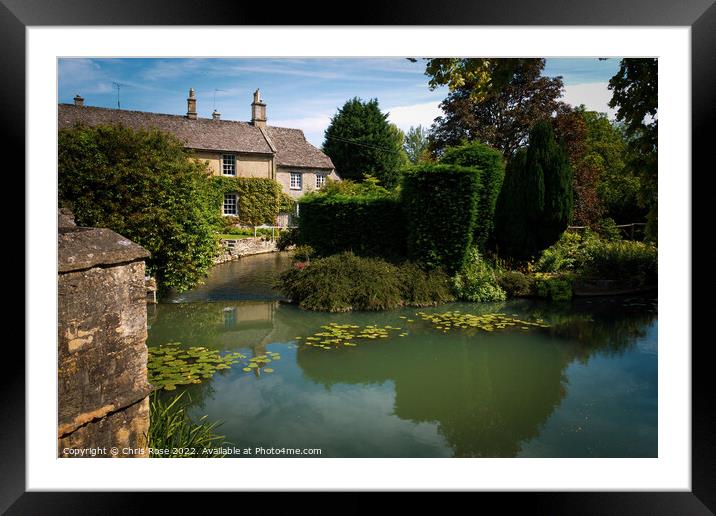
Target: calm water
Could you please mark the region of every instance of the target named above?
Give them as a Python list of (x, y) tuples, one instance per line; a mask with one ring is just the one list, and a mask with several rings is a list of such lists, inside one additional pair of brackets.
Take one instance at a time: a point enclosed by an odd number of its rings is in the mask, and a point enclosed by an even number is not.
[[(436, 313), (456, 309), (473, 313), (501, 312), (529, 319), (542, 318), (552, 326), (547, 329), (516, 330), (468, 335), (464, 329), (443, 334), (415, 316), (415, 308), (379, 313), (331, 314), (305, 312), (280, 302), (270, 286), (275, 272), (290, 264), (284, 255), (259, 255), (216, 267), (206, 285), (149, 310), (149, 346), (178, 341), (188, 346), (200, 345), (224, 351), (238, 351), (251, 356), (275, 350), (282, 358), (271, 363), (274, 373), (256, 376), (237, 367), (216, 374), (209, 382), (187, 387), (193, 400), (192, 415), (223, 421), (220, 432), (237, 447), (320, 448), (324, 457), (657, 457), (657, 325), (656, 298), (590, 299), (559, 306), (525, 300), (492, 305), (458, 303), (423, 310)], [(408, 336), (361, 342), (358, 347), (327, 351), (299, 346), (295, 336), (308, 337), (330, 322), (398, 326), (407, 330)], [(400, 315), (416, 319), (409, 325)]]

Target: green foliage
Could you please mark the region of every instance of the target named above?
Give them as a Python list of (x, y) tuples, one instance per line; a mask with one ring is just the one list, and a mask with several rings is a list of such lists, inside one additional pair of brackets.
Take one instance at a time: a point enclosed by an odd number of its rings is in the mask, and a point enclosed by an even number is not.
[[(169, 402), (164, 401), (156, 391), (150, 395), (150, 425), (147, 438), (149, 447), (154, 449), (171, 450), (169, 455), (150, 455), (150, 457), (166, 458), (171, 457), (196, 457), (215, 458), (224, 457), (226, 454), (219, 454), (205, 453), (204, 449), (211, 449), (227, 444), (223, 441), (224, 436), (215, 434), (215, 432), (220, 423), (206, 421), (207, 416), (203, 416), (197, 421), (192, 421), (187, 412), (190, 400), (185, 402), (181, 399), (186, 390)], [(188, 452), (192, 448), (196, 451), (195, 455)], [(186, 449), (186, 453), (181, 452)]]
[(364, 177), (364, 181), (358, 182), (348, 179), (344, 179), (337, 181), (328, 178), (320, 191), (312, 191), (303, 196), (302, 201), (314, 197), (325, 197), (338, 195), (368, 197), (382, 198), (392, 196), (391, 192), (387, 189), (381, 186), (377, 180), (368, 175)]
[(572, 299), (572, 294), (571, 279), (567, 277), (543, 277), (535, 280), (535, 291), (538, 297), (549, 299), (556, 302), (564, 302)]
[(320, 257), (346, 251), (350, 251), (361, 256), (374, 256), (392, 259), (399, 259), (405, 256), (405, 221), (400, 201), (392, 197), (380, 197), (364, 195), (354, 195), (337, 194), (333, 195), (318, 195), (304, 196), (300, 202), (300, 216), (298, 220), (298, 242), (312, 246)]
[(280, 195), (279, 206), (279, 213), (287, 213), (291, 214), (295, 213), (296, 206), (297, 202), (294, 198), (282, 191)]
[(503, 156), (499, 151), (481, 143), (476, 142), (446, 149), (441, 158), (441, 163), (477, 168), (480, 172), (479, 196), (475, 230), (474, 243), (483, 251), (487, 242), (493, 230), (495, 206), (504, 180), (505, 168)]
[(462, 140), (483, 142), (501, 151), (508, 160), (521, 147), (527, 142), (530, 130), (536, 121), (551, 118), (554, 112), (564, 106), (560, 99), (563, 87), (562, 77), (542, 77), (545, 60), (537, 58), (523, 59), (495, 59), (495, 64), (505, 70), (510, 69), (500, 87), (488, 86), (479, 93), (469, 80), (460, 85), (458, 81), (440, 106), (444, 114), (435, 120), (429, 137), (431, 150), (437, 157), (447, 147), (461, 144)]
[(497, 283), (506, 293), (510, 298), (528, 296), (532, 294), (534, 289), (534, 281), (530, 277), (523, 273), (518, 271), (504, 271), (497, 276)]
[(305, 245), (295, 247), (293, 250), (292, 255), (293, 259), (302, 262), (306, 262), (311, 260), (309, 259), (315, 255), (315, 250), (311, 246)]
[(600, 242), (591, 253), (591, 260), (586, 264), (585, 275), (589, 277), (617, 280), (633, 286), (656, 286), (658, 279), (658, 254), (656, 246), (651, 243), (626, 241)]
[(428, 131), (420, 125), (416, 127), (411, 127), (405, 136), (404, 149), (410, 162), (413, 164), (430, 161), (429, 150)]
[(297, 245), (298, 241), (298, 228), (287, 228), (289, 229), (282, 230), (279, 235), (276, 242), (277, 249), (280, 251), (284, 251), (293, 245)]
[(614, 91), (609, 106), (616, 109), (616, 120), (624, 123), (631, 166), (639, 174), (641, 185), (639, 195), (640, 203), (649, 210), (649, 222), (646, 235), (648, 240), (657, 241), (657, 223), (658, 141), (658, 58), (625, 58), (620, 61), (620, 70), (609, 80), (609, 89)]
[(405, 173), (402, 194), (403, 207), (405, 211), (408, 233), (408, 257), (430, 268), (443, 267), (450, 275), (462, 268), (473, 240), (480, 190), (480, 174), (476, 169), (454, 165), (441, 165), (426, 164), (417, 166)]
[(495, 234), (500, 252), (511, 257), (527, 259), (556, 242), (569, 224), (572, 216), (572, 173), (565, 150), (555, 142), (553, 130), (549, 122), (543, 121), (536, 124), (530, 134), (530, 143), (527, 151), (518, 152), (509, 163), (503, 187), (500, 194), (496, 211)]
[(600, 220), (597, 224), (596, 230), (601, 238), (610, 241), (615, 241), (621, 239), (621, 233), (614, 220), (610, 218), (605, 218)]
[(382, 185), (390, 189), (399, 183), (401, 167), (405, 164), (406, 156), (403, 150), (403, 134), (386, 119), (388, 115), (381, 112), (376, 98), (365, 103), (357, 97), (347, 101), (332, 118), (329, 126), (326, 130), (323, 150), (332, 160), (340, 177), (344, 179), (361, 180), (367, 173), (379, 179)]
[(224, 217), (234, 223), (250, 226), (255, 226), (263, 224), (273, 224), (278, 214), (287, 203), (280, 184), (273, 179), (218, 176), (211, 179), (214, 189), (214, 207), (220, 214), (225, 194), (230, 193), (238, 193), (238, 217)]
[(452, 299), (450, 294), (448, 277), (441, 271), (419, 272), (415, 265), (409, 264), (397, 266), (383, 260), (372, 258), (362, 258), (348, 252), (311, 261), (311, 265), (299, 264), (279, 275), (277, 286), (281, 292), (303, 309), (320, 311), (339, 312), (355, 310), (370, 311), (391, 309), (403, 306), (423, 306), (446, 302)]
[(110, 228), (147, 249), (152, 255), (147, 261), (147, 273), (156, 277), (161, 293), (172, 287), (181, 291), (192, 287), (204, 277), (218, 251), (218, 241), (213, 230), (220, 225), (220, 214), (213, 200), (213, 191), (208, 169), (205, 164), (193, 159), (181, 142), (172, 135), (156, 131), (136, 131), (120, 126), (82, 127), (60, 130), (58, 137), (58, 192), (60, 203), (72, 208), (78, 225)]
[(550, 273), (571, 272), (587, 278), (610, 280), (616, 280), (634, 286), (657, 285), (658, 252), (655, 245), (647, 243), (624, 240), (614, 240), (602, 239), (596, 233), (589, 231), (581, 233), (567, 231), (555, 245), (545, 250), (537, 263), (537, 270)]
[(544, 250), (535, 266), (538, 271), (552, 273), (572, 271), (576, 272), (583, 271), (592, 258), (593, 253), (600, 241), (598, 235), (591, 231), (587, 230), (582, 232), (570, 231), (566, 231), (554, 245)]
[(486, 302), (505, 301), (507, 296), (505, 292), (498, 283), (496, 271), (481, 256), (477, 248), (472, 247), (469, 251), (466, 261), (462, 268), (453, 278), (453, 287), (457, 298), (464, 301), (477, 302)]

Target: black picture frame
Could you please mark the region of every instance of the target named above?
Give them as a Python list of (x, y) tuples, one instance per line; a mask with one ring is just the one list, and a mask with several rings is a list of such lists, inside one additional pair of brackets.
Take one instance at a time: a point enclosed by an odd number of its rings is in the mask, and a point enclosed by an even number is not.
[[(0, 65), (3, 75), (0, 97), (5, 149), (14, 149), (23, 167), (25, 143), (25, 30), (27, 26), (145, 25), (260, 25), (268, 21), (272, 25), (424, 25), (679, 26), (691, 26), (692, 76), (692, 156), (693, 170), (701, 162), (710, 172), (715, 136), (711, 117), (716, 111), (716, 7), (713, 0), (686, 0), (679, 2), (664, 0), (601, 0), (561, 0), (548, 3), (525, 0), (503, 0), (496, 2), (459, 1), (448, 4), (421, 0), (404, 0), (373, 4), (364, 2), (347, 17), (337, 2), (323, 8), (317, 4), (296, 3), (272, 10), (270, 17), (263, 18), (253, 3), (186, 0), (139, 1), (57, 0), (0, 0)], [(588, 514), (713, 514), (716, 509), (716, 448), (713, 429), (714, 403), (708, 380), (710, 376), (708, 354), (711, 339), (693, 340), (692, 353), (692, 490), (688, 492), (619, 492), (495, 494), (487, 493), (481, 496), (496, 498), (503, 511), (527, 504), (532, 512)], [(2, 377), (0, 443), (0, 510), (12, 514), (107, 514), (124, 513), (137, 502), (132, 493), (25, 492), (25, 385), (24, 352), (14, 349), (21, 356), (8, 358), (15, 367)], [(188, 510), (187, 497), (175, 494), (171, 498), (162, 496), (167, 511), (176, 502)], [(315, 12), (323, 12), (336, 18), (318, 21)], [(704, 226), (693, 216), (694, 229)], [(22, 183), (18, 187), (28, 196)], [(26, 278), (33, 271), (25, 269)]]

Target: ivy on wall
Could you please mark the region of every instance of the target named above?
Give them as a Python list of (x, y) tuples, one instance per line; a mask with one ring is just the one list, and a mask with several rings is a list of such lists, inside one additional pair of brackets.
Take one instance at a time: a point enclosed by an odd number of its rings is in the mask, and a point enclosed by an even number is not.
[(238, 193), (238, 216), (232, 218), (234, 222), (242, 225), (253, 226), (264, 224), (273, 224), (284, 202), (282, 188), (278, 182), (272, 179), (262, 178), (227, 177), (221, 176), (212, 178), (215, 194), (215, 208), (221, 211), (225, 193)]

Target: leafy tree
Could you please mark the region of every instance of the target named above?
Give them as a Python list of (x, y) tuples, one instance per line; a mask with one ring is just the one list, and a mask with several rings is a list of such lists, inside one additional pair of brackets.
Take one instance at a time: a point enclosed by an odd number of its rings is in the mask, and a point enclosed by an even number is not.
[(658, 60), (654, 58), (626, 58), (621, 60), (619, 70), (609, 82), (609, 89), (614, 92), (609, 107), (617, 108), (616, 121), (623, 122), (630, 154), (631, 165), (639, 174), (641, 181), (640, 201), (649, 209), (647, 236), (656, 241), (657, 194), (658, 170), (657, 163), (658, 149)]
[(379, 180), (384, 187), (393, 188), (398, 184), (400, 177), (400, 170), (406, 161), (403, 145), (403, 133), (396, 127), (387, 121), (387, 114), (381, 113), (377, 99), (364, 102), (356, 97), (346, 102), (331, 119), (331, 123), (325, 132), (323, 150), (332, 160), (341, 179), (362, 180), (367, 173)]
[(518, 151), (508, 165), (503, 186), (497, 204), (495, 222), (495, 234), (499, 252), (518, 259), (530, 258), (557, 241), (571, 220), (573, 200), (572, 195), (572, 172), (568, 157), (564, 149), (556, 142), (550, 122), (543, 121), (536, 124), (529, 135), (530, 143), (526, 150), (522, 149)]
[(207, 166), (193, 159), (180, 141), (171, 135), (157, 131), (135, 131), (121, 126), (77, 127), (59, 131), (58, 160), (58, 191), (60, 203), (73, 209), (77, 224), (83, 226), (107, 227), (138, 243), (152, 254), (147, 263), (147, 274), (155, 275), (161, 292), (173, 287), (181, 291), (192, 287), (205, 276), (218, 249), (213, 224), (217, 224), (220, 217)]
[(411, 127), (405, 136), (404, 148), (409, 160), (412, 164), (416, 164), (429, 161), (428, 136), (428, 131), (420, 125), (416, 127)]
[(498, 90), (507, 84), (522, 65), (535, 59), (529, 58), (430, 58), (426, 60), (426, 75), (430, 76), (429, 85), (431, 90), (446, 84), (451, 92), (461, 89), (469, 90), (472, 100), (482, 100), (490, 93)]
[(519, 59), (509, 62), (512, 70), (504, 84), (498, 88), (490, 88), (476, 96), (471, 82), (467, 81), (462, 85), (458, 82), (441, 105), (444, 115), (437, 118), (431, 129), (430, 140), (430, 148), (433, 153), (439, 155), (446, 147), (458, 145), (463, 141), (479, 141), (498, 149), (509, 159), (517, 149), (527, 143), (529, 132), (536, 120), (549, 119), (555, 111), (564, 105), (559, 99), (562, 93), (563, 85), (561, 77), (549, 78), (541, 75), (545, 63), (545, 59)]
[(603, 213), (603, 207), (598, 192), (598, 184), (600, 175), (602, 171), (598, 163), (593, 156), (585, 157), (587, 150), (587, 124), (585, 120), (585, 107), (582, 105), (574, 109), (569, 106), (562, 107), (552, 119), (552, 123), (557, 139), (566, 151), (573, 171), (572, 187), (574, 204), (573, 209), (573, 222), (578, 225), (593, 226), (599, 221)]

